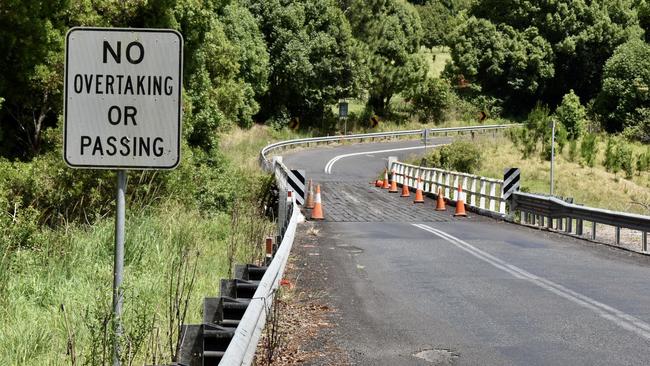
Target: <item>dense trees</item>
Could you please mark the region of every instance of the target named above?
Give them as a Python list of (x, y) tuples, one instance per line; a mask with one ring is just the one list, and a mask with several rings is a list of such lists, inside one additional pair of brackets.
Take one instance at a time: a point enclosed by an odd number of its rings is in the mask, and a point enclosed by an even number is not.
[(377, 114), (382, 115), (386, 114), (392, 98), (398, 93), (406, 91), (424, 81), (427, 73), (427, 65), (423, 57), (419, 52), (422, 35), (422, 30), (419, 16), (413, 7), (396, 0), (354, 0), (347, 12), (356, 37), (364, 43), (363, 47), (367, 56), (372, 77), (369, 87), (369, 104)]
[(650, 45), (640, 40), (633, 40), (617, 48), (612, 58), (608, 60), (604, 68), (602, 89), (597, 100), (597, 109), (602, 115), (605, 124), (610, 130), (619, 131), (626, 127), (636, 129), (635, 134), (643, 141), (650, 142)]
[(367, 97), (368, 112), (389, 116), (391, 103), (397, 95), (418, 103), (416, 107), (424, 119), (439, 119), (445, 100), (426, 93), (450, 92), (442, 83), (426, 79), (428, 65), (421, 47), (449, 45), (453, 61), (444, 74), (449, 83), (497, 106), (502, 102), (506, 113), (525, 115), (538, 101), (555, 109), (569, 93), (575, 94), (566, 102), (577, 107), (587, 105), (609, 131), (625, 131), (628, 135), (646, 141), (650, 140), (650, 107), (648, 103), (648, 43), (650, 27), (650, 5), (647, 0), (323, 0), (211, 0), (205, 1), (171, 0), (104, 2), (83, 0), (28, 1), (8, 0), (0, 2), (0, 70), (0, 156), (28, 160), (52, 146), (52, 141), (44, 141), (44, 131), (60, 125), (64, 36), (71, 26), (171, 27), (185, 35), (185, 111), (184, 133), (189, 146), (209, 151), (217, 145), (216, 132), (231, 125), (250, 126), (254, 121), (283, 120), (299, 116), (304, 125), (319, 125), (339, 98)]
[(533, 27), (520, 31), (506, 24), (495, 24), (485, 19), (471, 17), (460, 26), (452, 36), (452, 57), (455, 63), (449, 66), (447, 72), (452, 78), (460, 75), (469, 80), (478, 82), (483, 91), (506, 100), (510, 106), (530, 105), (536, 101), (543, 92), (548, 82), (554, 75), (555, 71), (551, 46), (539, 33), (537, 29)]
[(364, 75), (363, 60), (359, 49), (341, 9), (331, 0), (285, 0), (247, 1), (248, 7), (259, 21), (270, 55), (269, 89), (262, 99), (263, 108), (261, 118), (265, 119), (286, 111), (291, 116), (321, 120), (326, 106), (336, 103), (339, 98), (358, 96)]
[[(596, 112), (602, 116), (608, 131), (619, 131), (629, 125), (644, 125), (643, 87), (634, 89), (630, 83), (636, 79), (636, 84), (644, 84), (640, 61), (633, 53), (643, 53), (643, 31), (649, 28), (650, 11), (645, 0), (539, 0), (481, 0), (474, 3), (465, 19), (463, 14), (456, 17), (459, 24), (455, 29), (450, 43), (454, 65), (448, 68), (448, 76), (455, 77), (462, 75), (472, 83), (476, 83), (483, 92), (503, 99), (508, 111), (520, 114), (525, 113), (538, 101), (554, 106), (559, 104), (569, 91), (586, 104), (598, 97)], [(616, 51), (627, 55), (614, 56), (615, 49), (628, 42), (632, 42)], [(630, 76), (629, 70), (638, 70), (638, 76)], [(619, 74), (628, 69), (628, 76)], [(626, 82), (620, 83), (621, 78), (626, 78)]]

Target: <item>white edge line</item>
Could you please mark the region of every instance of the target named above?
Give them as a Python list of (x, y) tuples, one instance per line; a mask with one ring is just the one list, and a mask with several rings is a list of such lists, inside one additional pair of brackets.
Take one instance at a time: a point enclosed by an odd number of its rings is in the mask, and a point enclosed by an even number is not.
[(519, 279), (525, 280), (567, 299), (572, 302), (595, 312), (602, 317), (625, 329), (633, 332), (650, 341), (650, 325), (635, 317), (617, 309), (569, 289), (561, 285), (542, 277), (530, 273), (514, 265), (508, 263), (481, 250), (462, 240), (440, 230), (421, 224), (411, 224), (414, 226), (431, 233), (449, 242), (464, 251), (510, 274)]

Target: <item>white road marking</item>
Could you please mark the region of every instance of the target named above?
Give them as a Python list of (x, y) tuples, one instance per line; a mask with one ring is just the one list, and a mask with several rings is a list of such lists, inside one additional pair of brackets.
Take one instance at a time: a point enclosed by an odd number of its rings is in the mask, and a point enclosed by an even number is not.
[(326, 165), (324, 170), (326, 174), (331, 174), (332, 166), (339, 160), (348, 157), (362, 155), (382, 153), (397, 151), (413, 150), (418, 149), (423, 149), (426, 147), (431, 147), (436, 145), (431, 145), (427, 146), (421, 146), (402, 148), (391, 149), (372, 151), (368, 151), (339, 155), (331, 159)]
[(635, 333), (650, 341), (650, 324), (624, 312), (586, 296), (569, 289), (561, 285), (542, 277), (530, 273), (522, 269), (473, 246), (466, 242), (440, 230), (421, 224), (412, 224), (414, 226), (431, 233), (449, 242), (462, 250), (487, 263), (510, 274), (516, 278), (528, 281), (548, 291), (556, 294), (574, 303), (593, 311), (605, 319), (610, 321), (623, 328)]

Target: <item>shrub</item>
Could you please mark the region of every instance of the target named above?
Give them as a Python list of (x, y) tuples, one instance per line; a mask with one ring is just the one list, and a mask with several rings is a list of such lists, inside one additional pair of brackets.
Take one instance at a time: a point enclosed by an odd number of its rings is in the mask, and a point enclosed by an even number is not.
[(568, 138), (572, 140), (579, 138), (584, 132), (586, 124), (586, 109), (581, 105), (579, 97), (572, 90), (564, 96), (561, 103), (556, 110), (555, 115), (557, 119), (566, 129)]
[(625, 173), (626, 178), (631, 178), (634, 172), (633, 153), (631, 148), (628, 144), (623, 141), (618, 143), (616, 151), (616, 157), (617, 163)]
[(444, 146), (439, 149), (434, 151), (430, 156), (426, 158), (426, 164), (443, 169), (469, 173), (474, 173), (480, 169), (482, 161), (481, 151), (476, 145), (469, 141), (457, 140), (452, 143), (452, 144)]
[(443, 79), (435, 78), (427, 78), (425, 82), (419, 85), (407, 96), (412, 102), (412, 106), (420, 121), (424, 122), (428, 122), (432, 121), (438, 123), (444, 121), (445, 111), (449, 106), (453, 96), (453, 92), (449, 82)]
[(595, 159), (597, 154), (598, 149), (597, 144), (597, 136), (594, 134), (588, 134), (583, 137), (581, 142), (580, 149), (580, 153), (582, 158), (587, 165), (588, 166), (593, 168), (595, 163)]

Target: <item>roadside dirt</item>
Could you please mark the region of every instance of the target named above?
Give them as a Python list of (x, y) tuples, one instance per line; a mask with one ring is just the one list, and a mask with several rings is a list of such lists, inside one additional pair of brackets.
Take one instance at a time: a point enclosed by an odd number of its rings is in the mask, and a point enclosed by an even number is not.
[(307, 222), (300, 225), (287, 267), (280, 291), (276, 297), (275, 309), (267, 319), (267, 324), (258, 346), (255, 362), (256, 366), (271, 365), (281, 366), (296, 365), (311, 365), (315, 366), (334, 365), (351, 365), (347, 354), (332, 342), (335, 336), (337, 320), (337, 312), (327, 300), (323, 279), (318, 268), (313, 268), (313, 260), (308, 266), (306, 258), (313, 255), (318, 241), (318, 231), (314, 229), (311, 223)]

